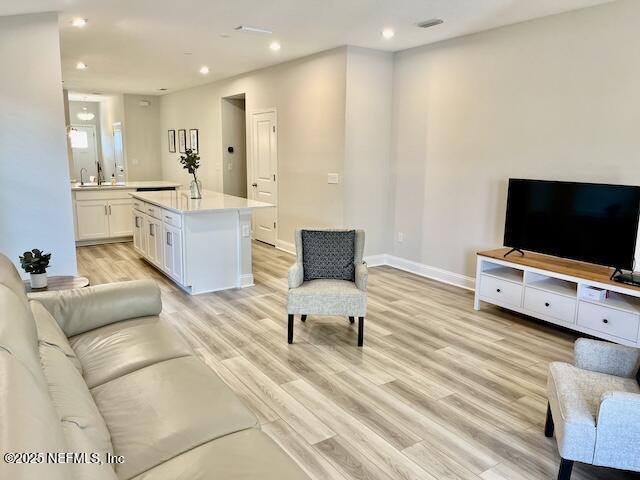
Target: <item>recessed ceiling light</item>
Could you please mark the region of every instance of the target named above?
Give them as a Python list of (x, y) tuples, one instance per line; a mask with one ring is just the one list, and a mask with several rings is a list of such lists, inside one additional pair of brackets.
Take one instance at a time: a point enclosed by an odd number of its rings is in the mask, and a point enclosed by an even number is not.
[(78, 62), (76, 65), (76, 69), (81, 70), (85, 70), (89, 67), (83, 62)]
[(395, 33), (393, 29), (389, 28), (384, 28), (381, 33), (384, 39), (390, 39), (394, 37)]
[(269, 48), (273, 51), (279, 51), (281, 48), (281, 46), (279, 42), (272, 42), (269, 46)]
[(202, 66), (199, 71), (200, 74), (205, 75), (209, 74), (209, 67), (206, 66)]
[(79, 17), (75, 17), (71, 22), (72, 26), (80, 28), (84, 27), (87, 23), (87, 19)]

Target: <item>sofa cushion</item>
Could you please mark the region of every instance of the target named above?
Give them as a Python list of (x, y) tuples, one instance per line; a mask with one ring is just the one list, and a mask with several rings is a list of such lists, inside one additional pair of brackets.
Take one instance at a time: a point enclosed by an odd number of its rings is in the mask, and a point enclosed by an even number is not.
[(113, 453), (109, 432), (88, 388), (82, 377), (69, 358), (65, 356), (63, 352), (54, 346), (41, 343), (40, 352), (43, 369), (53, 404), (62, 422), (68, 422), (73, 423), (82, 429), (93, 452), (97, 452), (103, 455), (107, 452)]
[(110, 431), (115, 453), (126, 457), (124, 463), (116, 466), (116, 472), (121, 479), (128, 479), (202, 444), (220, 437), (257, 425), (257, 419), (225, 384), (197, 357), (181, 357), (154, 364), (110, 381), (92, 389), (92, 393)]
[(320, 280), (305, 281), (301, 286), (288, 291), (287, 309), (289, 314), (343, 315), (348, 316), (366, 316), (366, 293), (358, 289), (354, 282), (339, 280), (318, 279)]
[(37, 335), (39, 342), (56, 347), (64, 353), (78, 370), (82, 374), (82, 368), (80, 362), (77, 358), (67, 338), (56, 321), (44, 307), (43, 305), (35, 301), (29, 302), (36, 325)]
[(4, 285), (16, 294), (20, 300), (26, 305), (28, 301), (24, 284), (22, 279), (18, 271), (12, 261), (6, 256), (0, 253), (0, 284)]
[(302, 248), (304, 281), (318, 279), (334, 279), (354, 281), (354, 265), (355, 231), (302, 230)]
[(94, 444), (87, 431), (76, 424), (72, 422), (62, 422), (62, 427), (66, 442), (68, 446), (68, 451), (76, 453), (86, 454), (87, 458), (93, 455), (99, 454), (99, 458), (103, 463), (85, 462), (76, 462), (70, 463), (70, 468), (73, 475), (73, 480), (118, 480), (113, 464), (105, 462), (106, 456), (104, 452), (96, 451)]
[(162, 464), (138, 476), (134, 480), (191, 480), (195, 479), (208, 480), (309, 480), (309, 478), (300, 467), (263, 432), (256, 429), (250, 429), (235, 433), (197, 447)]
[(634, 378), (625, 378), (581, 369), (566, 363), (554, 362), (549, 365), (548, 390), (548, 396), (552, 411), (556, 428), (556, 435), (559, 451), (563, 458), (592, 464), (596, 437), (596, 421), (602, 395), (609, 391), (619, 391), (639, 393), (640, 389)]
[(22, 301), (20, 297), (6, 286), (0, 283), (0, 350), (4, 350), (15, 356), (31, 373), (38, 382), (44, 389), (45, 383), (40, 363), (37, 332), (34, 318), (28, 304)]
[[(67, 452), (68, 448), (63, 434), (60, 420), (51, 402), (46, 385), (39, 383), (18, 358), (0, 349), (0, 444), (2, 452)], [(49, 480), (66, 479), (72, 478), (68, 464), (12, 464), (0, 459), (0, 479), (11, 479), (37, 480), (45, 478)]]
[(94, 387), (139, 369), (159, 362), (192, 354), (192, 351), (185, 341), (168, 326), (159, 321), (159, 317), (144, 317), (138, 319), (128, 320), (112, 324), (72, 337), (70, 342), (83, 367), (85, 380), (90, 388)]

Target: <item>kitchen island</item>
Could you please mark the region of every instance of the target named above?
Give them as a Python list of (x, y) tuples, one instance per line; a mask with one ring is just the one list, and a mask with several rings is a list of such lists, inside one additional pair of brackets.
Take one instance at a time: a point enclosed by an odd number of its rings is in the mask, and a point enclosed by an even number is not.
[(235, 288), (241, 288), (253, 285), (251, 236), (251, 215), (253, 210), (259, 208), (273, 208), (273, 205), (212, 191), (202, 190), (202, 199), (191, 199), (188, 190), (131, 192), (133, 203), (134, 249), (148, 261), (179, 285), (182, 289), (191, 294), (197, 294)]

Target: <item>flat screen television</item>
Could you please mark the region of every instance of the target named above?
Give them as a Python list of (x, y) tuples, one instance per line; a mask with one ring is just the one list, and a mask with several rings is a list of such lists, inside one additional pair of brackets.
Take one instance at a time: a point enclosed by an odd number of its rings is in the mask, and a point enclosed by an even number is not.
[(504, 246), (521, 250), (525, 250), (628, 270), (633, 270), (640, 209), (640, 187), (632, 186), (518, 179), (510, 179), (509, 183), (504, 240)]

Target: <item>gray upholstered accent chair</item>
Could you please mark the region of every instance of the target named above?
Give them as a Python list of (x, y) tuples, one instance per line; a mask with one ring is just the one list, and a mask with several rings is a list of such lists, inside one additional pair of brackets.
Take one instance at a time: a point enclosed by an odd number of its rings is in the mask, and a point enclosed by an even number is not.
[(640, 472), (640, 389), (636, 377), (640, 363), (640, 349), (605, 342), (578, 338), (575, 345), (575, 366), (566, 363), (556, 362), (550, 364), (548, 380), (548, 408), (545, 435), (550, 438), (555, 433), (561, 459), (558, 480), (566, 480), (570, 478), (574, 461), (594, 465)]
[[(348, 317), (352, 325), (358, 316), (358, 335), (357, 346), (363, 346), (364, 331), (364, 319), (366, 314), (368, 269), (363, 257), (365, 234), (363, 230), (355, 230), (354, 262), (354, 281), (334, 279), (317, 279), (305, 281), (303, 262), (304, 254), (303, 249), (302, 230), (295, 230), (296, 260), (295, 264), (290, 267), (288, 274), (288, 297), (287, 301), (288, 323), (288, 344), (293, 343), (294, 316), (301, 315), (301, 321), (305, 322), (307, 315), (332, 315)], [(326, 231), (349, 231), (332, 229)]]

